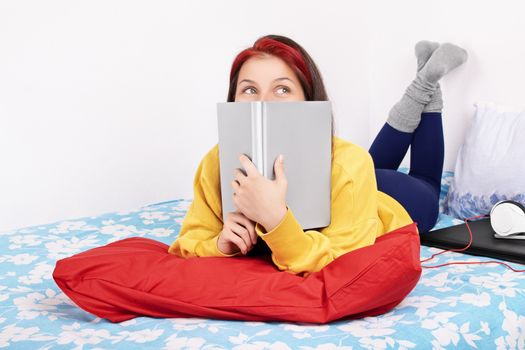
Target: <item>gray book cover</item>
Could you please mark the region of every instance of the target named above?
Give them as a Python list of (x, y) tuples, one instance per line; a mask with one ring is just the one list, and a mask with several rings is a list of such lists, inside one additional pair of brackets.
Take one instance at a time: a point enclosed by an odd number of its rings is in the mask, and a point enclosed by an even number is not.
[(296, 102), (268, 101), (256, 101), (252, 102), (226, 102), (217, 104), (222, 215), (224, 221), (227, 213), (237, 210), (233, 203), (233, 189), (230, 184), (234, 179), (234, 169), (242, 168), (238, 156), (242, 153), (249, 157), (262, 175), (271, 180), (275, 179), (274, 162), (279, 154), (284, 154), (284, 169), (288, 184), (286, 202), (303, 229), (320, 228), (329, 226), (331, 217), (331, 150), (332, 144), (331, 103), (327, 101), (300, 101)]

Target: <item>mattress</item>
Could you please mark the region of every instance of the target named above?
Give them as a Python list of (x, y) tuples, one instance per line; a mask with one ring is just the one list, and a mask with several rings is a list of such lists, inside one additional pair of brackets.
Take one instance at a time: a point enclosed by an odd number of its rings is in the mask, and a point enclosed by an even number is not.
[[(129, 237), (147, 237), (169, 244), (175, 239), (191, 200), (177, 199), (167, 202), (152, 204), (130, 211), (121, 211), (19, 229), (0, 233), (1, 262), (0, 277), (0, 347), (19, 349), (289, 349), (377, 349), (388, 348), (411, 349), (476, 347), (482, 349), (506, 348), (525, 349), (525, 273), (515, 273), (500, 265), (455, 265), (433, 269), (425, 269), (418, 284), (408, 297), (390, 312), (381, 316), (335, 322), (326, 325), (274, 322), (247, 322), (192, 318), (160, 319), (142, 317), (117, 324), (96, 317), (77, 307), (55, 284), (51, 275), (57, 260), (91, 248)], [(446, 252), (425, 265), (429, 265), (460, 261), (485, 261), (490, 259)], [(457, 224), (462, 222), (441, 213), (435, 229)], [(441, 205), (445, 197), (453, 172), (444, 172), (442, 184)], [(425, 258), (442, 250), (421, 246), (421, 257)]]

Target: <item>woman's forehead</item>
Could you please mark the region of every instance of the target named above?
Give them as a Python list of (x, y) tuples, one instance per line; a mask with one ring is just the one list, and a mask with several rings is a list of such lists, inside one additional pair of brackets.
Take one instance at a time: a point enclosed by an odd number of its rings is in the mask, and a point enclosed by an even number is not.
[(265, 55), (263, 56), (255, 56), (248, 59), (242, 66), (239, 72), (239, 77), (238, 81), (240, 82), (244, 79), (254, 81), (262, 80), (265, 81), (271, 81), (283, 78), (287, 78), (293, 81), (298, 79), (290, 67), (281, 59), (275, 56), (269, 55)]

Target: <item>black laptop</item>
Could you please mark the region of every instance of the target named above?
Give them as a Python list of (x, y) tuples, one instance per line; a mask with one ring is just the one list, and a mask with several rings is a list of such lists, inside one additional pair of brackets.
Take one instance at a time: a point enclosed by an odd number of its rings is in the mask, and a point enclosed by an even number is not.
[[(525, 240), (507, 239), (500, 239), (494, 238), (494, 232), (491, 226), (489, 218), (474, 221), (470, 221), (469, 226), (472, 232), (473, 239), (472, 244), (464, 253), (473, 255), (489, 257), (525, 264)], [(457, 225), (420, 234), (421, 245), (445, 249), (455, 249), (465, 247), (468, 243), (470, 238), (468, 229), (465, 224)]]

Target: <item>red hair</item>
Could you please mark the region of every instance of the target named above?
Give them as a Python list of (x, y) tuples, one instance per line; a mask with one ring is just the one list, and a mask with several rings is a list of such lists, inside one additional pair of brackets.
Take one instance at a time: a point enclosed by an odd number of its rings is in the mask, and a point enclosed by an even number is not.
[(299, 78), (306, 81), (310, 86), (312, 83), (312, 78), (304, 58), (299, 51), (294, 48), (276, 40), (266, 37), (264, 37), (257, 40), (253, 46), (244, 50), (238, 54), (233, 63), (230, 74), (230, 81), (231, 81), (236, 72), (239, 71), (242, 64), (250, 58), (264, 54), (275, 56), (283, 60), (294, 72)]
[(296, 75), (299, 80), (305, 95), (305, 100), (310, 101), (320, 101), (327, 100), (327, 98), (321, 76), (315, 64), (309, 55), (301, 46), (291, 39), (282, 36), (274, 35), (267, 35), (256, 40), (253, 46), (241, 51), (235, 58), (232, 65), (230, 73), (230, 87), (228, 95), (228, 101), (232, 103), (235, 99), (236, 85), (240, 69), (247, 60), (255, 56), (270, 55), (277, 57), (284, 61), (292, 70)]

